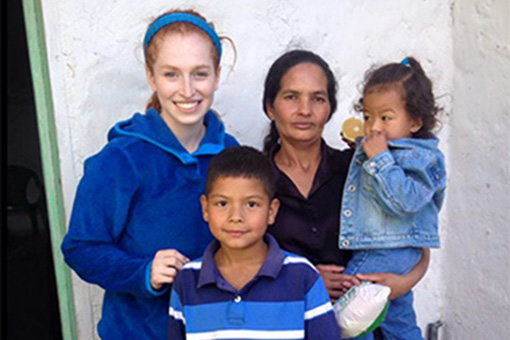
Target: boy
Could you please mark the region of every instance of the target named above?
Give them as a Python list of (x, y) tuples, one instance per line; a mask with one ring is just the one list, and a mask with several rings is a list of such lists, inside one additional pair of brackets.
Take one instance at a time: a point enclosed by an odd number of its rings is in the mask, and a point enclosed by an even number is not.
[(169, 312), (170, 316), (169, 339), (294, 339), (333, 340), (341, 338), (340, 333), (325, 286), (317, 270), (304, 258), (281, 250), (273, 237), (265, 233), (268, 225), (273, 223), (279, 207), (279, 201), (274, 198), (274, 174), (270, 163), (264, 155), (251, 147), (242, 146), (228, 148), (213, 158), (209, 166), (206, 182), (206, 194), (201, 197), (203, 215), (216, 239), (207, 247), (202, 258), (186, 264), (176, 278), (172, 289)]

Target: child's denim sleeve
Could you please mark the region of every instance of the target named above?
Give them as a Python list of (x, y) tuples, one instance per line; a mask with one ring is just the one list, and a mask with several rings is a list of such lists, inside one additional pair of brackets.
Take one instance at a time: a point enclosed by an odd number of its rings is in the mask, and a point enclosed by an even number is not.
[(185, 320), (184, 309), (179, 296), (175, 288), (181, 286), (177, 278), (171, 292), (170, 300), (169, 315), (168, 340), (186, 340)]
[(368, 177), (368, 186), (372, 189), (372, 193), (388, 213), (400, 216), (416, 213), (433, 200), (439, 209), (443, 201), (444, 189), (446, 185), (444, 160), (441, 153), (421, 152), (411, 151), (399, 155), (398, 162), (390, 151), (385, 151), (364, 162), (363, 168)]
[(331, 302), (322, 279), (318, 273), (315, 282), (306, 294), (305, 303), (305, 339), (314, 340), (341, 340), (341, 331), (335, 318)]

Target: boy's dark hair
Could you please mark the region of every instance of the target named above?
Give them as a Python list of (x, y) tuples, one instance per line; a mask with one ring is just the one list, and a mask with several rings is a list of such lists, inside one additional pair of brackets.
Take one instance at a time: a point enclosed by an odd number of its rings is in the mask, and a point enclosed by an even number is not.
[(263, 183), (264, 189), (271, 200), (274, 196), (275, 190), (275, 176), (273, 168), (268, 158), (261, 152), (249, 146), (236, 146), (227, 148), (212, 158), (207, 172), (206, 183), (206, 195), (209, 194), (215, 181), (221, 177), (234, 177), (255, 178), (259, 180)]
[[(435, 99), (432, 90), (432, 82), (426, 75), (423, 69), (418, 61), (412, 57), (407, 57), (400, 63), (390, 63), (378, 68), (369, 70), (365, 75), (363, 86), (363, 96), (369, 93), (385, 91), (393, 87), (400, 91), (408, 113), (413, 119), (421, 119), (422, 127), (416, 132), (412, 134), (412, 138), (431, 138), (438, 122), (437, 115), (441, 110), (435, 103)], [(354, 107), (357, 112), (363, 112), (363, 98), (362, 96)]]
[[(319, 66), (325, 73), (327, 80), (327, 89), (328, 99), (331, 109), (328, 121), (337, 108), (337, 101), (336, 97), (337, 89), (337, 81), (327, 62), (320, 56), (310, 51), (304, 50), (292, 50), (285, 53), (275, 60), (268, 72), (265, 80), (262, 104), (264, 112), (267, 114), (267, 110), (266, 105), (273, 105), (280, 88), (282, 79), (292, 67), (296, 66), (303, 63), (310, 63)], [(269, 134), (264, 138), (264, 151), (267, 155), (277, 142), (279, 135), (274, 122), (271, 122)]]

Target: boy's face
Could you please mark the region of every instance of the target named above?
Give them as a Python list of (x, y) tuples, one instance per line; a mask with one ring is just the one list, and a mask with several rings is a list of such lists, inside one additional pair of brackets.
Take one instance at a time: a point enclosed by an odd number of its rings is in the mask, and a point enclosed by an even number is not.
[(219, 177), (214, 182), (208, 196), (202, 195), (201, 200), (204, 219), (209, 223), (211, 232), (221, 244), (223, 249), (242, 250), (255, 249), (263, 244), (263, 237), (268, 225), (273, 223), (279, 207), (279, 201), (275, 199), (271, 200), (265, 190), (262, 181), (256, 178), (234, 177)]

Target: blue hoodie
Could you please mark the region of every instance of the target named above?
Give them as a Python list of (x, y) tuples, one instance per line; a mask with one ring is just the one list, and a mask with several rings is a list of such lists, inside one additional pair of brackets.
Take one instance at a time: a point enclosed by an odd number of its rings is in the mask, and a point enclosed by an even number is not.
[(208, 243), (213, 239), (202, 216), (199, 197), (203, 193), (207, 168), (212, 157), (228, 146), (239, 145), (235, 139), (224, 132), (224, 126), (211, 110), (205, 116), (206, 133), (198, 149), (192, 155), (186, 151), (162, 119), (156, 110), (150, 108), (145, 115), (136, 113), (131, 119), (117, 123), (109, 132), (107, 145), (98, 153), (85, 161), (84, 175), (78, 187), (73, 207), (69, 230), (62, 243), (62, 249), (66, 263), (85, 281), (100, 285), (105, 291), (101, 321), (98, 326), (98, 332), (102, 339), (164, 339), (167, 335), (169, 290), (167, 285), (162, 291), (154, 291), (150, 284), (150, 272), (152, 261), (157, 251), (170, 248), (176, 249), (190, 259), (200, 257)]

